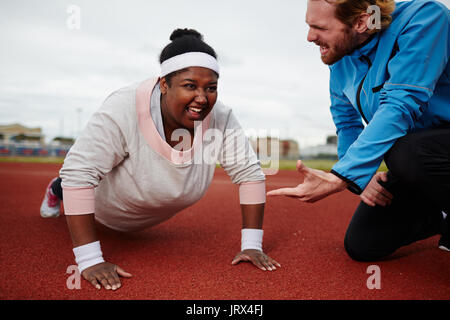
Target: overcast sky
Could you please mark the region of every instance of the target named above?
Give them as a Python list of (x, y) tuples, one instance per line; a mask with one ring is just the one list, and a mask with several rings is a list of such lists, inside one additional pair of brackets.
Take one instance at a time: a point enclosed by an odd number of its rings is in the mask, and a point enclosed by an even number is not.
[[(0, 124), (20, 123), (27, 126), (42, 128), (47, 141), (58, 135), (76, 136), (109, 93), (117, 89), (159, 74), (158, 56), (162, 48), (168, 43), (171, 32), (176, 28), (194, 28), (204, 35), (205, 40), (216, 50), (221, 68), (219, 84), (219, 99), (234, 110), (243, 127), (262, 134), (264, 130), (278, 130), (281, 138), (294, 138), (303, 146), (325, 143), (326, 135), (334, 134), (335, 130), (329, 111), (328, 83), (329, 79), (328, 67), (321, 63), (318, 47), (305, 41), (308, 29), (305, 22), (306, 0), (232, 0), (214, 1), (196, 0), (192, 1), (172, 0), (159, 1), (149, 0), (97, 0), (93, 1), (65, 0), (15, 0), (0, 2)], [(450, 0), (442, 0), (448, 7)]]

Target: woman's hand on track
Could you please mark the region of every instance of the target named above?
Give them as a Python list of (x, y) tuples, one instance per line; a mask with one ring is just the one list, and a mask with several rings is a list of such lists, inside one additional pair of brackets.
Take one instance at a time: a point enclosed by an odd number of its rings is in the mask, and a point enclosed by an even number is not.
[(268, 271), (276, 270), (276, 267), (281, 267), (281, 265), (276, 261), (268, 256), (263, 252), (259, 250), (253, 249), (247, 249), (239, 252), (233, 260), (231, 265), (235, 265), (242, 261), (249, 261), (253, 263), (257, 267), (265, 271), (270, 270)]
[(128, 273), (118, 266), (108, 262), (104, 262), (92, 266), (82, 271), (82, 276), (96, 288), (101, 290), (101, 286), (108, 290), (115, 290), (121, 287), (121, 282), (119, 276), (130, 278), (132, 275)]

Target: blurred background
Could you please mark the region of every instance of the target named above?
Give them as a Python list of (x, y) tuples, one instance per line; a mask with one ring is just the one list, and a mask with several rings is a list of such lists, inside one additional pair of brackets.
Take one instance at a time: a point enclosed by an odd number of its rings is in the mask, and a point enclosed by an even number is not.
[[(329, 111), (330, 102), (328, 92), (329, 70), (321, 61), (318, 47), (306, 41), (308, 29), (305, 19), (307, 1), (292, 0), (274, 1), (261, 0), (191, 1), (98, 0), (94, 1), (67, 0), (17, 0), (0, 2), (0, 143), (0, 154), (5, 155), (12, 151), (11, 142), (24, 147), (21, 153), (62, 156), (102, 102), (113, 90), (159, 75), (158, 59), (161, 50), (168, 43), (171, 32), (177, 28), (193, 28), (203, 34), (205, 40), (216, 50), (221, 70), (219, 85), (219, 99), (233, 110), (255, 144), (256, 139), (278, 139), (281, 155), (286, 158), (311, 157), (335, 157), (336, 149), (335, 129)], [(448, 5), (450, 0), (443, 0)]]

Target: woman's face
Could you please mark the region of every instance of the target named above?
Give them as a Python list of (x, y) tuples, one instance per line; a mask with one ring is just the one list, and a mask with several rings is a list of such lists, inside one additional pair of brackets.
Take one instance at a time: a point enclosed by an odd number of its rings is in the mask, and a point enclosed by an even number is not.
[(179, 128), (183, 128), (193, 132), (195, 121), (202, 121), (211, 111), (217, 99), (217, 94), (218, 78), (216, 73), (209, 69), (201, 67), (189, 67), (186, 70), (175, 75), (170, 79), (170, 86), (164, 77), (160, 81), (160, 87), (162, 95), (161, 103), (161, 107), (164, 125), (170, 133)]

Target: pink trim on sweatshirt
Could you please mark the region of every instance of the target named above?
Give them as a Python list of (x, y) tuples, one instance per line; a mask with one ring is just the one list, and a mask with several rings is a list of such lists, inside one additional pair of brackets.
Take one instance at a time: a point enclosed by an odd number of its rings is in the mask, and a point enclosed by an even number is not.
[(189, 162), (193, 158), (194, 152), (197, 148), (199, 146), (198, 150), (201, 151), (201, 144), (203, 139), (203, 135), (209, 127), (211, 115), (211, 113), (202, 121), (201, 128), (201, 134), (196, 134), (194, 137), (193, 147), (188, 150), (182, 151), (178, 151), (172, 148), (159, 134), (151, 117), (150, 110), (151, 95), (155, 85), (157, 85), (159, 78), (153, 78), (142, 82), (136, 90), (136, 109), (139, 129), (147, 142), (153, 149), (168, 160), (175, 164), (183, 164)]
[(240, 204), (258, 204), (265, 203), (266, 201), (265, 181), (256, 181), (254, 182), (245, 182), (240, 184), (239, 189)]
[(64, 210), (66, 215), (76, 215), (91, 214), (95, 212), (95, 191), (94, 187), (63, 187), (63, 196)]

